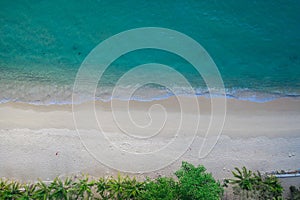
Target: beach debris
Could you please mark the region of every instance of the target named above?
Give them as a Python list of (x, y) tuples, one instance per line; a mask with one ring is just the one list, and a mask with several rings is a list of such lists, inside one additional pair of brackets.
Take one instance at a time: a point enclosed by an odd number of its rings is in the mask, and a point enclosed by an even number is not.
[(125, 149), (123, 148), (128, 148), (132, 145), (131, 144), (127, 142), (123, 142), (120, 146), (119, 144), (120, 148)]
[(289, 152), (288, 155), (290, 157), (292, 157), (296, 155), (296, 153), (294, 152)]
[(295, 152), (292, 152), (292, 156), (295, 156)]
[(285, 170), (275, 171), (265, 173), (268, 175), (273, 175), (277, 177), (278, 178), (282, 178), (295, 177), (299, 177), (300, 175), (300, 169), (296, 170), (287, 170), (287, 171)]
[(231, 172), (231, 170), (226, 168), (227, 167), (223, 167), (223, 171)]

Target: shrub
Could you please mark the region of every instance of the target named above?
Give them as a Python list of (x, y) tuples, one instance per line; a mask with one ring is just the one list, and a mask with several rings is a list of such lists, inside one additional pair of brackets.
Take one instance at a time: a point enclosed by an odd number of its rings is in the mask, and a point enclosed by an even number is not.
[(98, 183), (96, 183), (98, 189), (97, 190), (100, 194), (100, 196), (104, 199), (114, 199), (119, 200), (136, 199), (144, 188), (144, 183), (142, 182), (138, 182), (135, 178), (131, 179), (128, 176), (124, 177), (118, 175), (117, 179), (111, 178), (107, 180), (103, 179), (100, 179)]
[(0, 180), (0, 188), (1, 186), (0, 194), (0, 198), (5, 200), (6, 199), (10, 200), (11, 198), (12, 200), (21, 198), (22, 195), (21, 184), (17, 182), (12, 182), (4, 181)]
[(144, 187), (145, 183), (144, 182), (140, 182), (133, 178), (132, 179), (127, 176), (123, 179), (124, 194), (123, 196), (124, 198), (122, 199), (136, 199), (140, 196), (141, 192), (145, 189)]
[(289, 200), (300, 200), (300, 186), (298, 190), (295, 186), (290, 186), (289, 190), (290, 188), (290, 196)]
[(158, 178), (154, 180), (147, 179), (145, 182), (145, 187), (140, 196), (139, 199), (144, 200), (174, 200), (178, 199), (177, 189), (178, 185), (177, 185), (173, 178), (162, 177), (164, 178)]
[(101, 199), (107, 200), (108, 199), (137, 199), (142, 191), (144, 190), (144, 182), (140, 182), (135, 179), (135, 178), (131, 179), (127, 176), (123, 178), (119, 174), (117, 178), (117, 179), (112, 178), (112, 177), (107, 179), (105, 178), (101, 178), (97, 181), (95, 183), (96, 188), (96, 192), (100, 195)]
[(66, 178), (65, 181), (60, 180), (62, 179), (55, 178), (53, 182), (51, 183), (49, 187), (51, 192), (50, 191), (49, 198), (52, 199), (62, 200), (66, 200), (70, 199), (71, 195), (72, 195), (71, 193), (73, 185), (73, 183), (71, 179), (70, 178)]
[(183, 162), (181, 168), (175, 174), (179, 180), (178, 187), (180, 199), (191, 200), (200, 200), (202, 199), (207, 200), (205, 199), (215, 200), (220, 199), (223, 193), (223, 189), (219, 182), (216, 181), (210, 173), (206, 173), (206, 170), (204, 166), (200, 165), (197, 167), (193, 166), (193, 165), (186, 162)]
[(107, 179), (103, 178), (101, 178), (95, 183), (96, 187), (96, 192), (100, 195), (101, 199), (105, 200), (109, 199), (109, 193), (107, 191), (108, 187), (107, 183)]
[(5, 195), (6, 191), (8, 188), (8, 181), (6, 180), (0, 179), (0, 194), (1, 200)]
[(34, 184), (25, 184), (24, 186), (23, 184), (23, 189), (24, 189), (21, 196), (18, 200), (30, 200), (34, 199), (34, 197), (36, 189), (36, 185)]
[(258, 171), (258, 175), (255, 174), (256, 178), (256, 184), (254, 189), (259, 192), (260, 198), (258, 199), (270, 199), (277, 200), (282, 199), (283, 188), (280, 183), (277, 177), (273, 176), (261, 176), (261, 175)]
[[(0, 180), (0, 200), (21, 200), (42, 199), (46, 200), (51, 199), (94, 199), (99, 198), (103, 200), (157, 200), (177, 200), (181, 199), (186, 200), (199, 200), (203, 199), (214, 200), (220, 199), (223, 193), (223, 189), (219, 182), (215, 180), (211, 174), (206, 172), (205, 166), (200, 165), (196, 167), (186, 162), (183, 162), (181, 167), (175, 174), (179, 181), (166, 177), (160, 177), (156, 179), (147, 179), (141, 182), (133, 178), (119, 176), (116, 178), (101, 178), (97, 180), (90, 180), (88, 176), (72, 179), (68, 178), (62, 180), (56, 177), (53, 182), (49, 184), (40, 181), (34, 184), (21, 184), (16, 181)], [(267, 199), (277, 200), (282, 199), (282, 195), (283, 189), (276, 177), (272, 176), (261, 175), (258, 171), (256, 174), (244, 167), (241, 169), (235, 168), (235, 171), (233, 171), (234, 179), (229, 179), (224, 181), (225, 187), (228, 183), (233, 185), (234, 193), (238, 199), (256, 199), (260, 200)], [(291, 200), (299, 199), (299, 189), (291, 186)]]
[(45, 183), (40, 180), (39, 181), (36, 185), (36, 190), (34, 194), (33, 195), (34, 199), (49, 199), (50, 191), (51, 193), (51, 188)]
[(276, 177), (274, 176), (262, 176), (260, 172), (254, 173), (251, 171), (246, 169), (246, 167), (242, 167), (242, 169), (236, 168), (234, 169), (236, 170), (231, 172), (234, 175), (235, 179), (230, 179), (225, 181), (225, 182), (233, 185), (234, 194), (243, 198), (253, 198), (261, 200), (270, 199), (274, 200), (278, 200), (282, 199), (283, 188)]
[(92, 199), (93, 197), (93, 192), (92, 190), (95, 184), (95, 181), (89, 181), (89, 180), (88, 176), (84, 176), (83, 174), (83, 177), (78, 179), (78, 180), (73, 183), (72, 188), (69, 192), (73, 195), (70, 195), (75, 199)]

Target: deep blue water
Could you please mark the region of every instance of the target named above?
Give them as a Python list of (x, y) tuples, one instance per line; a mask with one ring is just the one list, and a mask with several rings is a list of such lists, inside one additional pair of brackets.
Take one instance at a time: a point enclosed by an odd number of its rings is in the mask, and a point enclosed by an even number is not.
[[(205, 48), (217, 65), (223, 79), (228, 95), (233, 98), (247, 99), (253, 101), (264, 101), (282, 97), (299, 97), (300, 90), (300, 0), (282, 0), (250, 1), (246, 0), (206, 1), (111, 1), (89, 0), (85, 1), (65, 0), (42, 1), (34, 0), (21, 0), (17, 1), (1, 0), (0, 5), (0, 102), (19, 101), (44, 104), (53, 103), (70, 103), (73, 83), (81, 63), (91, 50), (102, 41), (120, 32), (130, 29), (142, 27), (163, 27), (179, 31), (193, 38)], [(109, 99), (111, 89), (119, 78), (128, 70), (137, 65), (152, 62), (162, 63), (171, 66), (185, 76), (196, 90), (197, 95), (207, 95), (207, 90), (202, 79), (186, 61), (175, 55), (161, 51), (148, 49), (130, 53), (121, 57), (112, 64), (99, 84), (103, 86), (97, 93), (99, 99)], [(135, 98), (141, 100), (165, 97), (171, 95), (165, 88), (154, 86), (143, 86), (140, 93)], [(157, 91), (152, 92), (157, 87)]]

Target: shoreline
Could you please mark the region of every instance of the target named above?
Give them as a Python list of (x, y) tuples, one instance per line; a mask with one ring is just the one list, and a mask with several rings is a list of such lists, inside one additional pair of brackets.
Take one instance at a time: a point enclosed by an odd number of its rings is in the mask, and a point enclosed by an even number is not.
[[(300, 128), (300, 100), (290, 99), (280, 99), (265, 103), (258, 103), (240, 100), (231, 99), (227, 99), (227, 110), (223, 133), (234, 138), (239, 137), (263, 136), (270, 137), (274, 136), (279, 137), (299, 136)], [(72, 105), (35, 105), (23, 103), (6, 103), (0, 105), (0, 129), (19, 129), (26, 128), (35, 130), (51, 128), (58, 129), (64, 129), (75, 130), (75, 125), (73, 119)], [(150, 108), (154, 105), (159, 104), (163, 106), (170, 117), (170, 122), (176, 115), (181, 112), (177, 99), (172, 97), (164, 100), (147, 102), (133, 101), (129, 101), (130, 110), (135, 114), (144, 118), (148, 113)], [(209, 99), (202, 97), (198, 98), (199, 102), (200, 117), (205, 123), (209, 123), (209, 119), (211, 112), (211, 105)], [(107, 117), (111, 117), (111, 102), (97, 102), (95, 104), (95, 110), (98, 112), (97, 115), (105, 116), (104, 119), (108, 126), (113, 125), (113, 121), (107, 121)], [(114, 111), (116, 110), (123, 115), (127, 111), (124, 107), (124, 101), (113, 100)], [(82, 112), (82, 115), (88, 115), (86, 110), (92, 108), (89, 102), (84, 104), (76, 105), (76, 112)], [(193, 118), (193, 115), (198, 114), (192, 107), (187, 106), (183, 112), (187, 113), (188, 117)], [(99, 129), (88, 122), (87, 121), (86, 129)], [(183, 102), (187, 104), (192, 103), (189, 98), (183, 98)], [(147, 122), (148, 119), (144, 119), (143, 123)], [(159, 112), (155, 110), (154, 115)]]
[[(127, 99), (117, 98), (107, 98), (109, 99), (96, 98), (96, 100), (87, 100), (80, 102), (74, 102), (74, 105), (80, 105), (87, 104), (92, 102), (105, 103), (103, 104), (108, 103), (112, 101), (130, 101), (146, 103), (151, 102), (161, 101), (165, 101), (169, 99), (176, 98), (176, 96), (182, 98), (191, 98), (195, 97), (199, 99), (206, 98), (204, 99), (218, 98), (222, 97), (223, 99), (223, 96), (217, 95), (212, 94), (212, 96), (208, 95), (202, 95), (204, 94), (198, 95), (199, 94), (193, 95), (184, 94), (182, 95), (168, 95), (160, 97), (140, 99), (140, 98)], [(226, 99), (231, 100), (242, 101), (254, 103), (269, 103), (275, 101), (289, 100), (300, 101), (300, 94), (287, 94), (283, 95), (277, 94), (273, 94), (271, 93), (269, 94), (265, 93), (266, 97), (249, 97), (237, 96), (229, 94), (226, 94)], [(73, 105), (73, 104), (72, 100), (68, 101), (54, 101), (46, 103), (47, 102), (39, 101), (22, 101), (13, 99), (11, 100), (6, 99), (4, 100), (0, 100), (0, 105), (3, 104), (20, 104), (36, 106), (68, 106)], [(70, 93), (70, 96), (72, 96), (72, 93)], [(254, 94), (256, 94), (255, 91)]]

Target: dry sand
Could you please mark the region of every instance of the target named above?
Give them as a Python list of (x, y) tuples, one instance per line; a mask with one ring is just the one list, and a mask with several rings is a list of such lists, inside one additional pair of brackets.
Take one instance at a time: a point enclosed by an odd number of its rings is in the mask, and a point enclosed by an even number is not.
[[(194, 141), (191, 145), (187, 145), (193, 138), (194, 127), (193, 123), (199, 114), (193, 109), (186, 109), (184, 115), (186, 122), (177, 137), (173, 135), (179, 128), (180, 110), (175, 97), (170, 99), (151, 102), (130, 102), (132, 118), (139, 126), (135, 128), (123, 118), (129, 118), (122, 102), (117, 101), (113, 102), (115, 114), (122, 118), (118, 128), (110, 107), (112, 102), (102, 103), (96, 103), (95, 109), (102, 131), (106, 132), (111, 143), (107, 146), (95, 137), (101, 133), (88, 104), (80, 105), (77, 110), (81, 121), (77, 124), (81, 138), (84, 137), (84, 146), (76, 130), (73, 118), (72, 107), (65, 105), (41, 106), (18, 103), (8, 103), (0, 105), (0, 177), (9, 177), (23, 180), (52, 179), (56, 176), (62, 176), (77, 173), (87, 173), (94, 176), (111, 175), (117, 174), (115, 169), (105, 166), (107, 159), (110, 165), (117, 165), (117, 169), (127, 169), (126, 171), (140, 171), (135, 176), (147, 176), (170, 175), (179, 168), (181, 161), (188, 161), (196, 165), (202, 164), (219, 179), (231, 176), (230, 170), (236, 167), (246, 166), (251, 169), (260, 171), (287, 170), (300, 169), (300, 100), (292, 99), (281, 99), (265, 103), (258, 103), (228, 99), (227, 112), (225, 124), (220, 138), (208, 136), (207, 143), (218, 141), (210, 153), (203, 158), (199, 158), (199, 149), (204, 139), (210, 117), (210, 99), (200, 98), (200, 124)], [(139, 161), (139, 153), (148, 153), (161, 148), (172, 141), (176, 137), (180, 142), (163, 153), (154, 155), (143, 163)], [(162, 133), (147, 139), (132, 139), (122, 132), (121, 129), (131, 132), (137, 137), (146, 137), (158, 130)], [(155, 104), (160, 104), (164, 106), (167, 114), (167, 121), (163, 123), (165, 115), (161, 112), (160, 107), (152, 107), (151, 115), (147, 115), (148, 109)], [(115, 146), (121, 149), (125, 152), (120, 154), (114, 151)], [(159, 170), (141, 173), (152, 167)], [(90, 152), (96, 151), (100, 153), (93, 157)], [(165, 161), (171, 161), (175, 160), (169, 165), (163, 165)], [(152, 116), (152, 126), (147, 126)], [(99, 156), (106, 156), (103, 162)], [(128, 157), (126, 153), (130, 151), (132, 155)], [(190, 99), (183, 99), (188, 103)], [(183, 155), (176, 159), (185, 150)], [(163, 124), (163, 129), (159, 128)]]

